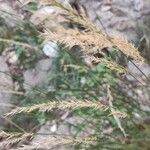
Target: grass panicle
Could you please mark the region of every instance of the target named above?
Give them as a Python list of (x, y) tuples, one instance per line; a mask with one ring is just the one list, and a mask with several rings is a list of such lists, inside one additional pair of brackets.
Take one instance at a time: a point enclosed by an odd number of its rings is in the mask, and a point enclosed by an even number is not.
[[(68, 4), (65, 4), (58, 0), (37, 0), (40, 2), (41, 6), (45, 6), (49, 5), (60, 8), (62, 11), (58, 12), (61, 14), (56, 13), (46, 15), (44, 20), (50, 19), (50, 22), (54, 21), (55, 23), (55, 18), (60, 16), (63, 17), (62, 21), (66, 22), (73, 25), (69, 29), (67, 25), (67, 27), (60, 21), (57, 22), (58, 24), (56, 29), (52, 30), (52, 28), (45, 27), (45, 31), (41, 34), (45, 41), (56, 41), (64, 44), (71, 48), (74, 46), (78, 45), (81, 49), (83, 53), (83, 57), (88, 56), (93, 59), (94, 56), (95, 62), (104, 64), (106, 66), (105, 69), (108, 68), (118, 73), (128, 73), (128, 69), (120, 65), (109, 57), (105, 57), (101, 56), (96, 58), (94, 54), (100, 53), (105, 48), (114, 48), (117, 50), (119, 50), (128, 57), (141, 62), (145, 61), (136, 48), (125, 38), (118, 35), (113, 37), (113, 35), (108, 37), (107, 34), (101, 32), (90, 20), (86, 15), (84, 11), (80, 14), (75, 10)], [(38, 133), (28, 133), (20, 128), (18, 125), (7, 119), (7, 116), (12, 116), (17, 114), (26, 113), (30, 113), (34, 111), (45, 112), (53, 111), (53, 109), (58, 109), (63, 110), (68, 109), (72, 110), (84, 108), (91, 108), (96, 110), (100, 110), (103, 112), (109, 109), (110, 115), (105, 114), (107, 117), (112, 116), (114, 119), (118, 128), (121, 132), (121, 136), (127, 137), (126, 128), (123, 127), (120, 119), (123, 119), (127, 117), (126, 113), (118, 111), (116, 107), (113, 106), (114, 98), (110, 86), (104, 85), (97, 83), (98, 87), (100, 85), (108, 93), (99, 96), (106, 98), (106, 103), (102, 100), (97, 101), (86, 99), (79, 99), (73, 98), (62, 100), (56, 100), (45, 102), (47, 103), (34, 104), (30, 106), (22, 107), (17, 107), (10, 112), (5, 115), (5, 119), (12, 125), (24, 133), (8, 133), (0, 130), (0, 139), (2, 139), (0, 143), (0, 147), (18, 144), (20, 150), (27, 149), (43, 149), (52, 143), (55, 143), (55, 145), (65, 144), (69, 144), (73, 145), (78, 144), (93, 145), (97, 141), (97, 137), (74, 137), (66, 135), (45, 135), (47, 140), (41, 141), (37, 141), (28, 145), (25, 145), (25, 141), (32, 138), (36, 135), (41, 135)], [(38, 50), (38, 48), (22, 42), (6, 39), (0, 39), (0, 42), (5, 42), (10, 44), (17, 45), (30, 49)], [(83, 69), (82, 66), (77, 65), (73, 64), (67, 64), (63, 66), (64, 70), (68, 70), (65, 68)], [(13, 91), (1, 91), (1, 93), (6, 93), (25, 95), (22, 93), (16, 93)], [(84, 72), (88, 72), (89, 68), (86, 65)], [(104, 91), (99, 92), (99, 88), (96, 92), (101, 94)], [(46, 94), (40, 90), (36, 90), (40, 93)], [(97, 78), (93, 78), (98, 82)], [(105, 89), (107, 86), (107, 90)], [(107, 94), (107, 98), (105, 97)]]
[(72, 100), (68, 101), (70, 100), (60, 101), (56, 101), (45, 103), (35, 105), (26, 107), (18, 107), (14, 109), (10, 112), (6, 114), (6, 116), (18, 114), (23, 113), (29, 113), (35, 110), (37, 110), (41, 112), (48, 112), (55, 108), (64, 110), (65, 109), (69, 109), (74, 110), (78, 108), (90, 108), (106, 110), (107, 108), (108, 107), (104, 105), (99, 101), (82, 100), (81, 100), (72, 99)]
[[(6, 133), (5, 131), (1, 131), (0, 133), (0, 137), (5, 139), (0, 143), (0, 146), (7, 147), (14, 144), (18, 144), (20, 141), (20, 146), (19, 146), (15, 149), (20, 150), (26, 150), (41, 149), (45, 148), (44, 149), (53, 143), (55, 143), (55, 145), (61, 145), (72, 144), (70, 145), (83, 144), (88, 145), (92, 144), (96, 142), (97, 138), (96, 136), (88, 136), (78, 137), (80, 136), (75, 137), (66, 135), (52, 135), (47, 134), (45, 140), (37, 140), (37, 141), (32, 143), (32, 145), (26, 145), (22, 143), (29, 138), (32, 138), (34, 135), (34, 133), (22, 133), (18, 132), (14, 133)], [(42, 132), (41, 134), (39, 133), (38, 135), (42, 135)]]
[(138, 51), (133, 45), (134, 44), (129, 43), (127, 39), (118, 35), (109, 37), (105, 34), (99, 31), (95, 25), (84, 15), (80, 14), (76, 11), (70, 7), (68, 7), (69, 3), (67, 6), (59, 1), (57, 0), (40, 0), (46, 4), (51, 4), (52, 6), (56, 6), (62, 9), (62, 11), (65, 11), (64, 15), (66, 20), (67, 18), (70, 22), (70, 17), (72, 22), (75, 22), (81, 25), (85, 28), (83, 31), (76, 29), (68, 29), (64, 28), (60, 25), (57, 29), (58, 30), (54, 32), (47, 30), (45, 32), (45, 38), (49, 40), (53, 40), (57, 41), (62, 42), (70, 46), (79, 45), (85, 53), (89, 53), (91, 52), (93, 53), (99, 51), (104, 48), (109, 47), (116, 47), (129, 57), (130, 57), (138, 61), (144, 62), (145, 61)]
[(0, 142), (0, 146), (1, 148), (6, 147), (4, 148), (11, 146), (15, 144), (17, 144), (21, 142), (21, 143), (25, 141), (29, 138), (32, 138), (33, 134), (29, 133), (16, 133), (18, 132), (14, 133), (15, 132), (11, 133), (8, 133), (4, 131), (0, 131), (0, 138), (3, 140)]

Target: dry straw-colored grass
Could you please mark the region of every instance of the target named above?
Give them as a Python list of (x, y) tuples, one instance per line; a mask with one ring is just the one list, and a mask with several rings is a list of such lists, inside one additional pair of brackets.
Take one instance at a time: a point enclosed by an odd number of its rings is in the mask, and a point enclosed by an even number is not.
[(123, 113), (115, 110), (113, 106), (113, 101), (114, 101), (111, 91), (110, 87), (108, 85), (107, 90), (107, 92), (109, 100), (109, 105), (111, 113), (112, 116), (113, 114), (114, 119), (116, 122), (118, 126), (118, 127), (123, 134), (125, 138), (126, 136), (127, 138), (127, 135), (123, 127), (122, 126), (120, 119), (121, 118), (123, 118), (127, 116), (126, 113)]
[(104, 64), (106, 67), (119, 73), (125, 73), (125, 74), (129, 71), (124, 67), (122, 66), (117, 64), (116, 62), (111, 59), (109, 59), (101, 58), (101, 61), (100, 62), (104, 63)]
[[(65, 5), (57, 0), (39, 0), (42, 5), (51, 5), (62, 9), (61, 15), (63, 16), (65, 21), (75, 23), (76, 27), (72, 29), (67, 29), (63, 27), (60, 23), (55, 30), (46, 29), (43, 37), (47, 40), (51, 40), (60, 42), (64, 43), (70, 47), (72, 47), (75, 45), (79, 45), (82, 49), (83, 53), (86, 55), (90, 55), (101, 51), (101, 49), (108, 47), (115, 47), (121, 51), (126, 55), (138, 61), (144, 62), (144, 58), (141, 56), (136, 48), (124, 38), (117, 36), (113, 36), (109, 37), (105, 34), (99, 31), (93, 23), (88, 19), (84, 13), (78, 14), (77, 10), (72, 9), (70, 5)], [(73, 110), (79, 108), (89, 108), (100, 109), (104, 111), (109, 108), (99, 101), (79, 100), (72, 98), (71, 100), (59, 101), (51, 101), (47, 103), (37, 104), (32, 106), (26, 107), (18, 107), (5, 115), (13, 115), (23, 113), (29, 113), (36, 110), (43, 112), (47, 112), (53, 110), (54, 108), (61, 109), (69, 109)], [(49, 136), (45, 142), (45, 143), (38, 142), (34, 145), (30, 146), (24, 145), (22, 148), (28, 147), (28, 149), (33, 149), (38, 148), (42, 145), (43, 147), (48, 144), (52, 141), (56, 142), (56, 144), (69, 144), (73, 143), (74, 144), (78, 143), (91, 144), (97, 139), (89, 137), (78, 137), (74, 138), (69, 136)], [(25, 134), (16, 133), (8, 134), (10, 133), (0, 132), (0, 137), (2, 137), (6, 140), (0, 143), (6, 145), (11, 145), (17, 143), (21, 141), (25, 141), (28, 137), (32, 137), (34, 134), (24, 133)], [(114, 110), (112, 102), (113, 98), (108, 87), (109, 106), (112, 114), (124, 136), (127, 136), (123, 128), (119, 119), (127, 116), (125, 114)], [(100, 58), (100, 62), (103, 62), (107, 67), (120, 73), (126, 73), (127, 70), (110, 59)], [(25, 47), (32, 48), (31, 46), (23, 43), (7, 40), (0, 39), (0, 40), (4, 42), (16, 44), (21, 45)], [(78, 23), (82, 29), (77, 26)], [(54, 16), (51, 18), (55, 18)], [(74, 67), (76, 66), (71, 66)]]
[(69, 109), (73, 110), (79, 108), (90, 108), (106, 110), (107, 108), (108, 107), (102, 104), (102, 103), (98, 101), (82, 100), (73, 99), (71, 100), (59, 101), (55, 101), (46, 103), (38, 104), (32, 106), (24, 107), (19, 107), (14, 109), (10, 112), (5, 115), (9, 116), (7, 115), (13, 115), (23, 113), (29, 113), (35, 110), (37, 110), (41, 112), (47, 112), (51, 111), (55, 108), (64, 110), (65, 109)]
[(85, 13), (79, 14), (78, 13), (78, 12), (71, 8), (72, 7), (68, 4), (64, 4), (57, 0), (41, 0), (39, 1), (43, 3), (41, 4), (56, 6), (62, 9), (62, 13), (59, 15), (63, 15), (67, 21), (70, 21), (74, 23), (80, 24), (85, 29), (81, 31), (78, 28), (74, 29), (67, 29), (62, 27), (61, 25), (56, 28), (58, 29), (54, 32), (47, 29), (43, 35), (48, 40), (53, 40), (61, 42), (66, 44), (70, 46), (71, 47), (75, 45), (79, 45), (85, 53), (94, 53), (106, 47), (115, 47), (120, 50), (126, 55), (138, 61), (140, 61), (144, 62), (145, 61), (138, 51), (133, 45), (134, 44), (129, 43), (126, 38), (118, 36), (113, 36), (109, 37), (103, 33), (98, 30), (94, 24), (86, 17)]
[(2, 140), (0, 143), (0, 148), (4, 149), (10, 147), (15, 144), (21, 143), (27, 140), (27, 139), (32, 137), (34, 135), (30, 133), (7, 133), (3, 131), (0, 131), (0, 137)]
[(76, 28), (77, 29), (66, 29), (60, 26), (57, 29), (57, 31), (53, 32), (47, 29), (43, 35), (47, 40), (59, 41), (59, 42), (67, 44), (69, 47), (73, 47), (75, 45), (79, 45), (82, 49), (82, 51), (86, 54), (95, 53), (99, 51), (103, 48), (107, 47), (111, 47), (112, 43), (107, 40), (103, 34), (99, 34), (92, 32), (80, 31)]
[[(76, 137), (64, 135), (49, 135), (47, 134), (45, 139), (44, 141), (42, 140), (31, 143), (33, 144), (26, 145), (22, 143), (26, 141), (26, 140), (33, 137), (34, 135), (34, 133), (7, 133), (4, 131), (0, 131), (0, 138), (4, 138), (4, 140), (0, 143), (0, 147), (3, 148), (5, 147), (6, 148), (15, 146), (17, 150), (27, 150), (40, 149), (44, 149), (49, 146), (54, 144), (55, 146), (60, 145), (64, 145), (69, 144), (73, 145), (80, 144), (88, 145), (93, 144), (96, 142), (97, 138), (94, 136), (78, 137), (78, 136)], [(40, 134), (41, 133), (37, 134), (40, 135)], [(42, 132), (41, 135), (43, 135)], [(17, 145), (18, 143), (20, 145)], [(15, 143), (16, 145), (14, 145)]]
[(48, 135), (44, 141), (43, 140), (41, 141), (35, 141), (37, 142), (30, 144), (32, 145), (21, 145), (23, 146), (17, 149), (20, 150), (26, 150), (41, 149), (47, 149), (50, 147), (48, 146), (55, 145), (55, 147), (59, 145), (71, 145), (82, 144), (87, 145), (94, 144), (96, 142), (97, 138), (92, 136), (91, 138), (91, 136), (83, 137), (75, 137), (64, 135), (66, 136), (56, 135), (49, 135), (49, 137)]

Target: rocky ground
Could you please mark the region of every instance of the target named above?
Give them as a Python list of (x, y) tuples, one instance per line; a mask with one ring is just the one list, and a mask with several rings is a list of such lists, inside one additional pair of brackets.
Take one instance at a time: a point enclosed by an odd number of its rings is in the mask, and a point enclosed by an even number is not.
[[(94, 23), (104, 31), (105, 27), (105, 32), (109, 32), (109, 34), (116, 33), (122, 34), (132, 41), (137, 41), (137, 25), (143, 25), (144, 18), (150, 16), (150, 1), (146, 0), (123, 0), (125, 1), (119, 0), (80, 0), (80, 4), (84, 6), (89, 16)], [(7, 112), (11, 109), (12, 98), (12, 92), (15, 88), (15, 84), (10, 76), (2, 72), (7, 72), (8, 74), (12, 74), (12, 66), (15, 67), (17, 59), (15, 53), (8, 52), (6, 56), (4, 51), (0, 57), (0, 115), (1, 115)], [(25, 83), (29, 83), (32, 87), (33, 86), (45, 83), (48, 76), (48, 72), (50, 71), (53, 59), (48, 57), (44, 54), (43, 58), (36, 62), (35, 68), (23, 70), (22, 73)], [(83, 121), (82, 118), (76, 118), (76, 116), (69, 116), (66, 111), (61, 117), (61, 121), (53, 120), (48, 122), (39, 129), (39, 132), (47, 133), (47, 132), (51, 133), (66, 134), (71, 135), (69, 134), (75, 135), (77, 132), (70, 128), (69, 124), (75, 125)], [(30, 20), (37, 26), (39, 19), (43, 20), (43, 13), (52, 12), (54, 10), (50, 7), (44, 8), (40, 8), (38, 12), (35, 13), (30, 16), (24, 16), (24, 11), (23, 13), (20, 9), (21, 4), (13, 0), (0, 0), (0, 9), (4, 12), (0, 11), (1, 16), (5, 14), (4, 11), (7, 12), (12, 13), (18, 18), (30, 17)], [(133, 64), (128, 64), (129, 69), (138, 77), (143, 76), (137, 70)], [(139, 68), (148, 76), (150, 76), (150, 67), (145, 64)], [(141, 99), (150, 99), (147, 95), (143, 98), (143, 94), (140, 89), (137, 92)], [(33, 139), (33, 143), (39, 140), (46, 140), (42, 136), (38, 136)], [(92, 132), (89, 125), (85, 131)], [(11, 22), (10, 25), (11, 27), (15, 27), (15, 23)], [(144, 109), (150, 111), (149, 108), (144, 106), (143, 110)], [(61, 149), (70, 150), (70, 147)], [(128, 78), (133, 81), (134, 79), (129, 76)], [(2, 121), (0, 119), (0, 126), (2, 125)], [(7, 23), (10, 21), (6, 19)], [(79, 134), (85, 134), (85, 132), (81, 133)], [(26, 85), (23, 86), (27, 89)], [(23, 3), (26, 1), (20, 1)], [(99, 16), (101, 20), (100, 23)]]
[[(150, 15), (149, 2), (150, 1), (144, 0), (123, 0), (125, 1), (119, 0), (92, 0), (94, 1), (88, 0), (80, 0), (80, 2), (86, 9), (89, 16), (93, 22), (95, 22), (103, 31), (102, 23), (103, 25), (107, 31), (105, 32), (114, 33), (120, 33), (125, 36), (130, 40), (134, 41), (138, 40), (136, 38), (137, 33), (136, 29), (137, 25), (143, 23), (144, 16), (145, 17)], [(100, 21), (101, 19), (101, 23)]]
[[(11, 109), (11, 96), (12, 96), (11, 92), (13, 89), (13, 82), (11, 77), (6, 74), (2, 73), (5, 72), (9, 73), (9, 69), (7, 64), (6, 64), (5, 60), (1, 55), (0, 57), (0, 116), (7, 112)], [(0, 118), (0, 128), (3, 124), (3, 120), (4, 119)]]

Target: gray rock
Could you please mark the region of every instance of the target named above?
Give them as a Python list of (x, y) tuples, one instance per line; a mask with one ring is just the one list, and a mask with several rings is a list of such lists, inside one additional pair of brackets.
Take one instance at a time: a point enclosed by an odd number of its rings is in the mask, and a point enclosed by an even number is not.
[[(138, 66), (139, 69), (148, 77), (150, 77), (150, 66), (147, 64), (140, 64), (133, 61), (135, 64), (135, 65), (133, 63), (129, 62), (128, 65), (128, 69), (131, 74), (135, 76), (133, 77), (140, 78), (144, 78), (144, 75), (135, 67), (136, 66), (134, 65)], [(127, 78), (132, 81), (135, 80), (131, 75), (127, 75)]]
[(44, 59), (40, 60), (37, 64), (36, 67), (37, 71), (38, 69), (45, 72), (49, 70), (51, 67), (52, 63), (52, 59)]
[(74, 126), (78, 126), (79, 124), (84, 122), (84, 119), (80, 117), (76, 116), (66, 117), (65, 121), (61, 120), (57, 120), (57, 123), (55, 120), (51, 121), (49, 121), (39, 129), (38, 134), (35, 136), (30, 144), (31, 147), (34, 146), (40, 141), (40, 143), (45, 143), (47, 142), (47, 144), (43, 146), (42, 144), (40, 148), (45, 150), (53, 148), (56, 150), (73, 150), (73, 146), (68, 144), (60, 146), (62, 144), (58, 144), (59, 141), (57, 140), (54, 141), (53, 139), (49, 141), (46, 139), (48, 139), (49, 135), (38, 135), (39, 133), (46, 134), (50, 134), (54, 135), (53, 131), (52, 133), (52, 129), (55, 125), (56, 127), (55, 135), (60, 135), (60, 138), (63, 135), (74, 136), (76, 135), (80, 137), (81, 136), (87, 136), (95, 133), (95, 132), (87, 123), (85, 126), (84, 131), (82, 131), (79, 133), (72, 127)]
[[(52, 64), (52, 61), (54, 60), (50, 59), (43, 59), (38, 62), (37, 63), (35, 68), (33, 69), (29, 69), (24, 72), (24, 77), (25, 83), (27, 83), (28, 85), (25, 84), (24, 86), (26, 89), (30, 89), (30, 88), (35, 86), (38, 85), (42, 85), (46, 83), (47, 83), (48, 77), (48, 73), (51, 68)], [(28, 84), (29, 85), (31, 86), (29, 88)]]
[[(6, 63), (4, 58), (1, 55), (0, 58), (0, 71), (3, 71), (1, 72), (0, 72), (0, 116), (10, 111), (11, 107), (11, 97), (12, 95), (10, 91), (14, 90), (13, 89), (13, 82), (11, 77), (3, 73), (2, 72), (4, 72), (9, 73), (9, 69)], [(0, 126), (2, 125), (3, 121), (2, 122), (0, 117)]]
[[(60, 135), (60, 136), (63, 135), (69, 135), (69, 126), (63, 122), (60, 122), (59, 127), (53, 119), (53, 121), (49, 121), (39, 129), (38, 133), (46, 134), (48, 135), (36, 135), (30, 144), (32, 146), (30, 147), (35, 146), (37, 146), (35, 145), (39, 142), (41, 143), (45, 143), (44, 146), (42, 145), (39, 147), (38, 145), (38, 148), (45, 149), (43, 150), (48, 150), (54, 148), (56, 150), (72, 150), (72, 147), (69, 145), (63, 146), (59, 146), (62, 144), (56, 144), (59, 142), (56, 140), (54, 141), (52, 137), (51, 141), (49, 141), (46, 140), (50, 137), (49, 136), (48, 134), (50, 134), (54, 135), (53, 131), (52, 130), (53, 126), (56, 126), (57, 128), (56, 132), (54, 133)], [(45, 142), (47, 141), (47, 143)]]
[(0, 11), (0, 16), (3, 18), (5, 18), (5, 20), (9, 26), (13, 27), (15, 26), (17, 21), (21, 19), (19, 18), (23, 18), (23, 15), (22, 14), (17, 12), (17, 11), (18, 10), (13, 8), (14, 1), (13, 0), (9, 1), (11, 0), (0, 0), (0, 7), (2, 11)]
[[(85, 7), (90, 18), (94, 23), (96, 23), (98, 28), (102, 29), (102, 26), (99, 20), (99, 18), (101, 19), (101, 23), (102, 22), (106, 29), (110, 34), (115, 32), (125, 36), (127, 36), (128, 39), (132, 41), (136, 41), (137, 40), (136, 33), (137, 35), (135, 28), (136, 30), (137, 23), (143, 21), (143, 17), (145, 17), (149, 15), (150, 13), (150, 1), (146, 0), (123, 0), (125, 1), (119, 0), (77, 0), (79, 4), (83, 5)], [(75, 3), (75, 0), (70, 0), (71, 2), (74, 1)], [(96, 17), (96, 12), (99, 17)]]

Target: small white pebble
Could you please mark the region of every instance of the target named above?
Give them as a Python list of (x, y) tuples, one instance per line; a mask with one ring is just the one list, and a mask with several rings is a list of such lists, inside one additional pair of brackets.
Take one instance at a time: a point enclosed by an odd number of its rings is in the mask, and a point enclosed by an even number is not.
[(55, 58), (58, 57), (58, 53), (59, 49), (57, 44), (54, 42), (50, 41), (46, 43), (43, 48), (43, 51), (45, 55), (51, 58)]
[(53, 132), (56, 132), (57, 128), (57, 125), (55, 124), (53, 125), (52, 125), (50, 129), (52, 133)]

